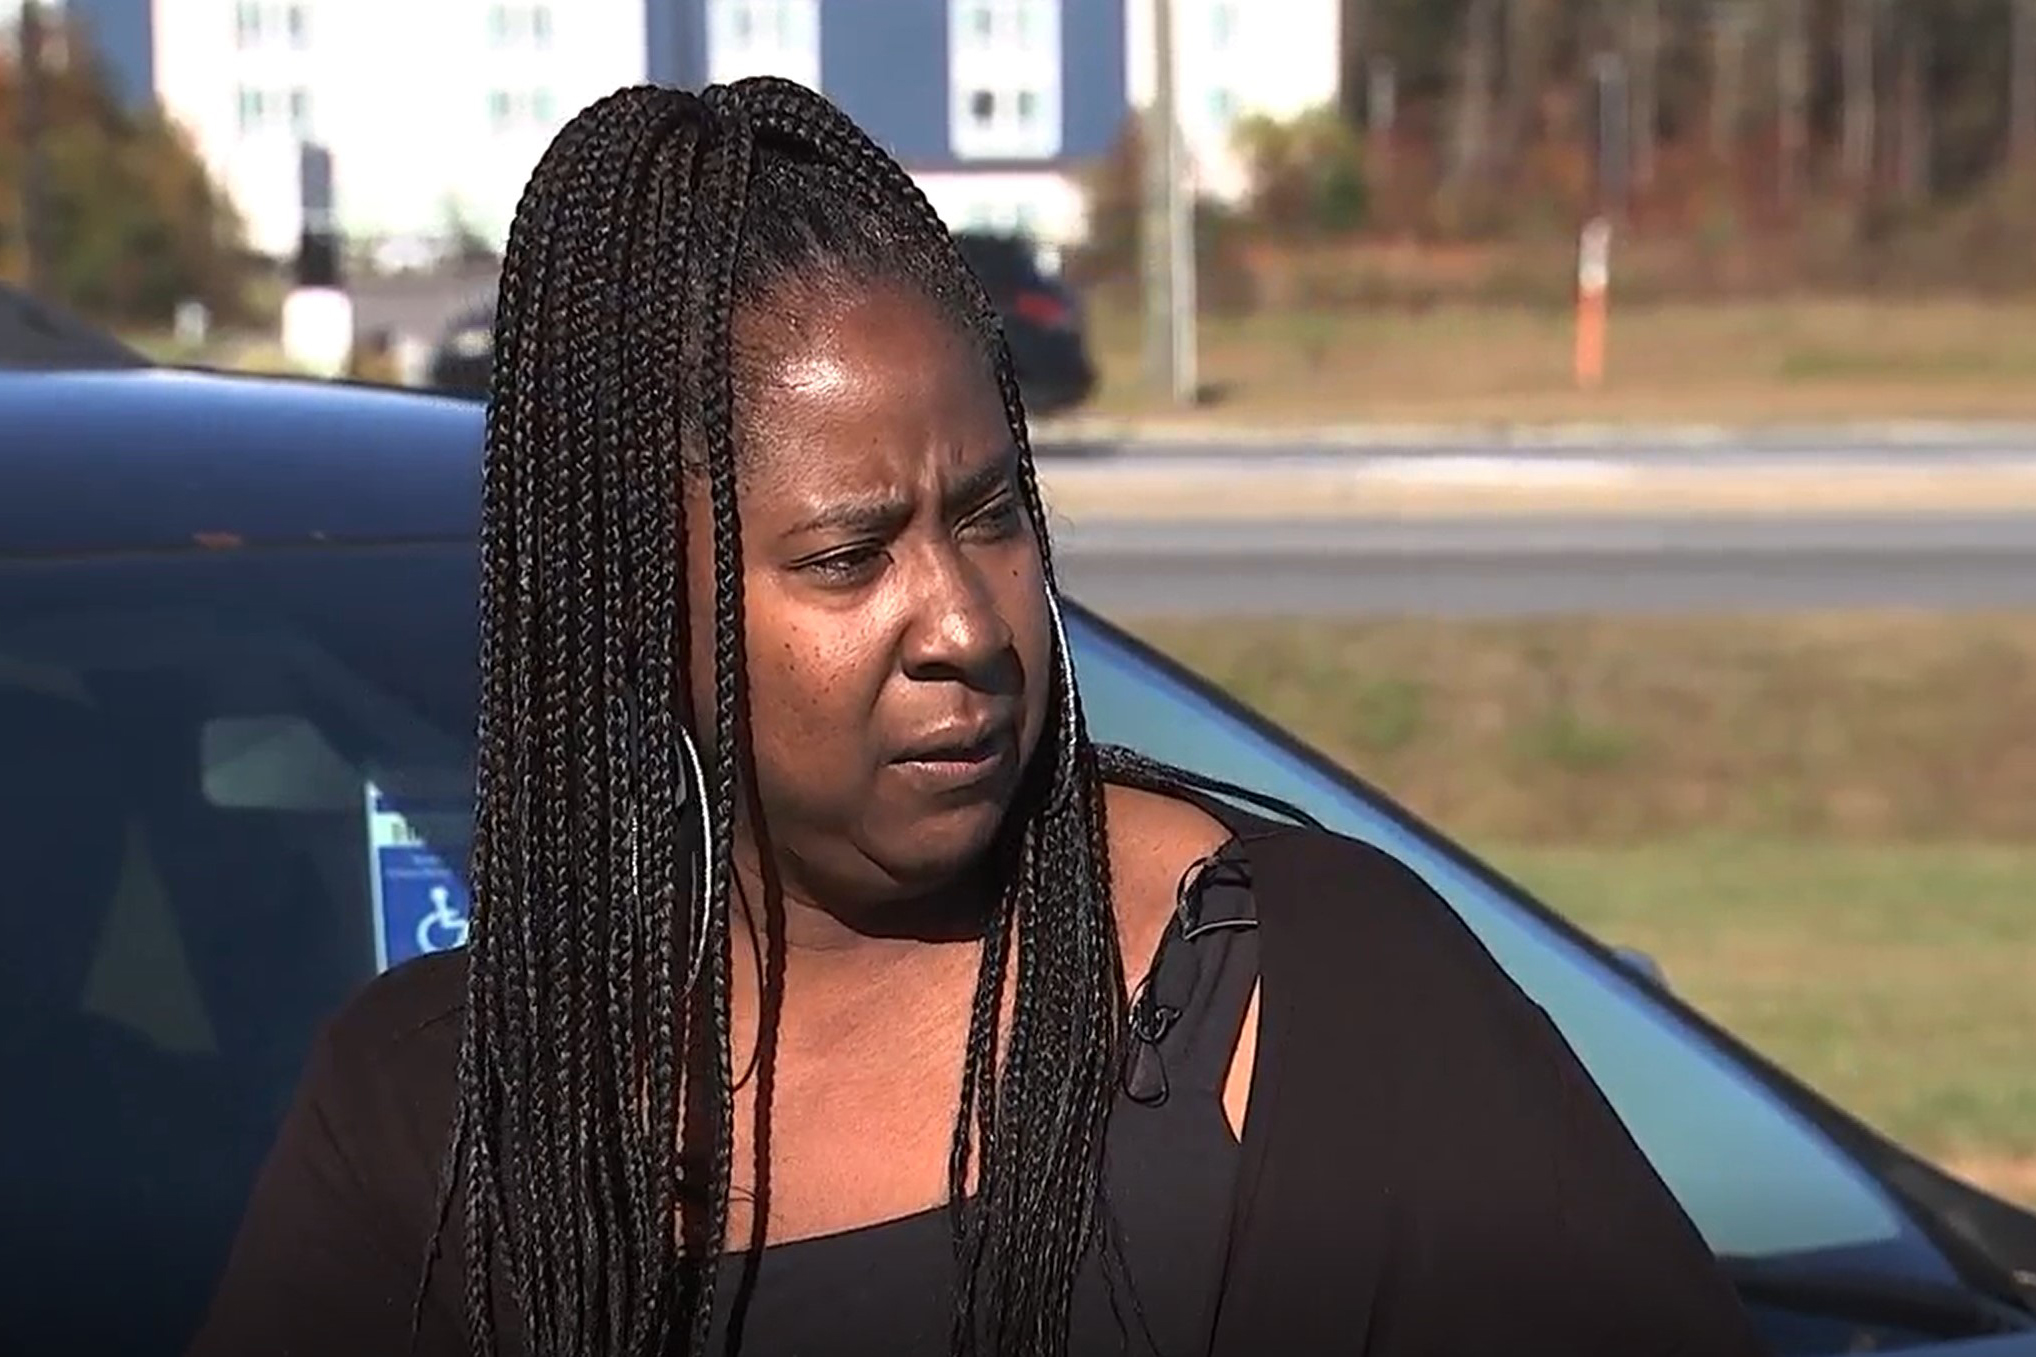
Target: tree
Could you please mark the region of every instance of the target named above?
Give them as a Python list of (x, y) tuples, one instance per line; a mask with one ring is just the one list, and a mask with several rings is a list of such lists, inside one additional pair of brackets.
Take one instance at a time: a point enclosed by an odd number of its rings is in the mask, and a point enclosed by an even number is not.
[(1458, 81), (1450, 152), (1449, 179), (1455, 188), (1483, 178), (1490, 167), (1496, 58), (1499, 42), (1500, 0), (1470, 0), (1463, 16), (1464, 30), (1461, 47), (1461, 73)]
[(2036, 0), (2010, 0), (2012, 7), (2010, 74), (2010, 138), (2011, 154), (2020, 170), (2036, 169)]
[(1846, 0), (1843, 19), (1842, 52), (1844, 114), (1843, 119), (1843, 164), (1847, 182), (1856, 192), (1871, 188), (1876, 161), (1877, 139), (1877, 61), (1884, 0)]
[(1799, 200), (1806, 184), (1809, 143), (1809, 107), (1811, 95), (1812, 59), (1809, 0), (1775, 0), (1777, 83), (1777, 149), (1778, 197), (1786, 207)]
[[(54, 299), (102, 322), (166, 323), (180, 300), (201, 300), (218, 316), (240, 314), (250, 273), (239, 218), (185, 134), (156, 111), (133, 112), (120, 105), (81, 32), (69, 28), (52, 47), (62, 56), (45, 67), (43, 155), (47, 169), (48, 284)], [(20, 122), (21, 70), (0, 56), (0, 249), (0, 274), (20, 278), (25, 262), (22, 254)]]
[(1253, 224), (1275, 235), (1345, 234), (1365, 226), (1370, 208), (1362, 139), (1332, 108), (1324, 108), (1284, 121), (1260, 117), (1244, 120), (1236, 131), (1237, 144), (1250, 172), (1250, 214)]

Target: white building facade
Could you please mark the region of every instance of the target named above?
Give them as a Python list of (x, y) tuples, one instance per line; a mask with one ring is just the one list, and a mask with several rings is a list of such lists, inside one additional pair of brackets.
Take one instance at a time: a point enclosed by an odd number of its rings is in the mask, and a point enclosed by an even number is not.
[[(307, 216), (328, 206), (321, 161), (329, 161), (329, 207), (348, 240), (378, 246), (390, 257), (428, 255), (462, 228), (499, 247), (527, 176), (556, 130), (583, 105), (624, 85), (647, 80), (687, 86), (777, 73), (827, 92), (909, 168), (950, 224), (1025, 230), (1051, 246), (1077, 241), (1086, 229), (1081, 170), (1109, 151), (1152, 91), (1152, 0), (71, 0), (124, 70), (141, 72), (149, 95), (186, 128), (241, 210), (255, 248), (280, 256), (294, 250)], [(1238, 118), (1255, 111), (1285, 117), (1335, 99), (1339, 65), (1337, 0), (1173, 0), (1178, 108), (1199, 191), (1232, 199), (1246, 188), (1229, 136)], [(305, 147), (316, 148), (307, 182)]]
[(444, 242), (460, 227), (498, 244), (529, 173), (552, 136), (576, 109), (623, 84), (642, 79), (646, 62), (643, 0), (155, 0), (152, 82), (156, 99), (185, 127), (239, 206), (255, 249), (279, 256), (294, 251), (309, 208), (323, 207), (321, 185), (304, 181), (304, 147), (316, 147), (330, 158), (330, 207), (348, 238), (401, 252), (407, 244)]
[[(1339, 0), (1172, 0), (1176, 114), (1198, 193), (1232, 203), (1249, 192), (1248, 175), (1232, 138), (1240, 118), (1256, 115), (1285, 120), (1337, 102), (1341, 81), (1341, 25)], [(1128, 70), (1126, 80), (1131, 103), (1140, 110), (1149, 106), (1155, 85), (1156, 53), (1153, 0), (1126, 0)]]

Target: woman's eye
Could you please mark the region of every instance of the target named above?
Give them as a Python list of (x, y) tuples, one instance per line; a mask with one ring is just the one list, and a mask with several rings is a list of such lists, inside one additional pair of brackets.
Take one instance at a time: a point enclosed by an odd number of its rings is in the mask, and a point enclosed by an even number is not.
[(1010, 536), (1022, 526), (1023, 514), (1017, 498), (1012, 495), (1007, 495), (981, 509), (964, 524), (964, 531), (983, 540), (1001, 540)]
[(879, 547), (870, 546), (851, 548), (809, 561), (798, 567), (802, 572), (827, 584), (846, 585), (862, 582), (873, 576), (882, 563), (883, 552)]

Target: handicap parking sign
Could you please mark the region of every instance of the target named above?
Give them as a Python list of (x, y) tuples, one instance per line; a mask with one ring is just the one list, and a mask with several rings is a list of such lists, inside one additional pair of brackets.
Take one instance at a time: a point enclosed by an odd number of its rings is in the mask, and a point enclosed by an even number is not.
[[(412, 807), (400, 812), (376, 787), (367, 788), (371, 890), (373, 902), (378, 970), (385, 970), (421, 955), (463, 947), (468, 937), (471, 899), (464, 877), (466, 815), (462, 807), (443, 808), (438, 814)], [(424, 820), (440, 832), (433, 834), (420, 833), (413, 820)]]

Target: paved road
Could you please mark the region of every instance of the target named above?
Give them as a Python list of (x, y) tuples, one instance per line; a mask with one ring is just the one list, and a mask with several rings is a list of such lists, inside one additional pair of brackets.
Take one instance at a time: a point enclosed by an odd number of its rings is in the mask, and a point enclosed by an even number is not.
[(1043, 456), (1066, 459), (1297, 460), (1492, 456), (1656, 462), (1727, 468), (1764, 464), (1904, 461), (1936, 457), (2021, 460), (2036, 458), (2036, 422), (1881, 421), (1854, 426), (1790, 425), (1745, 428), (1702, 425), (1603, 425), (1533, 427), (1355, 426), (1317, 431), (1170, 430), (1162, 424), (1123, 438), (1109, 425), (1088, 429), (1078, 421), (1066, 426), (1044, 425), (1034, 439)]
[(1994, 514), (1849, 516), (1794, 518), (1535, 516), (1524, 518), (1185, 522), (1084, 520), (1056, 530), (1063, 579), (1076, 596), (1107, 614), (1220, 616), (1252, 613), (1520, 615), (1555, 612), (1768, 611), (1839, 607), (2036, 608), (2036, 511)]

